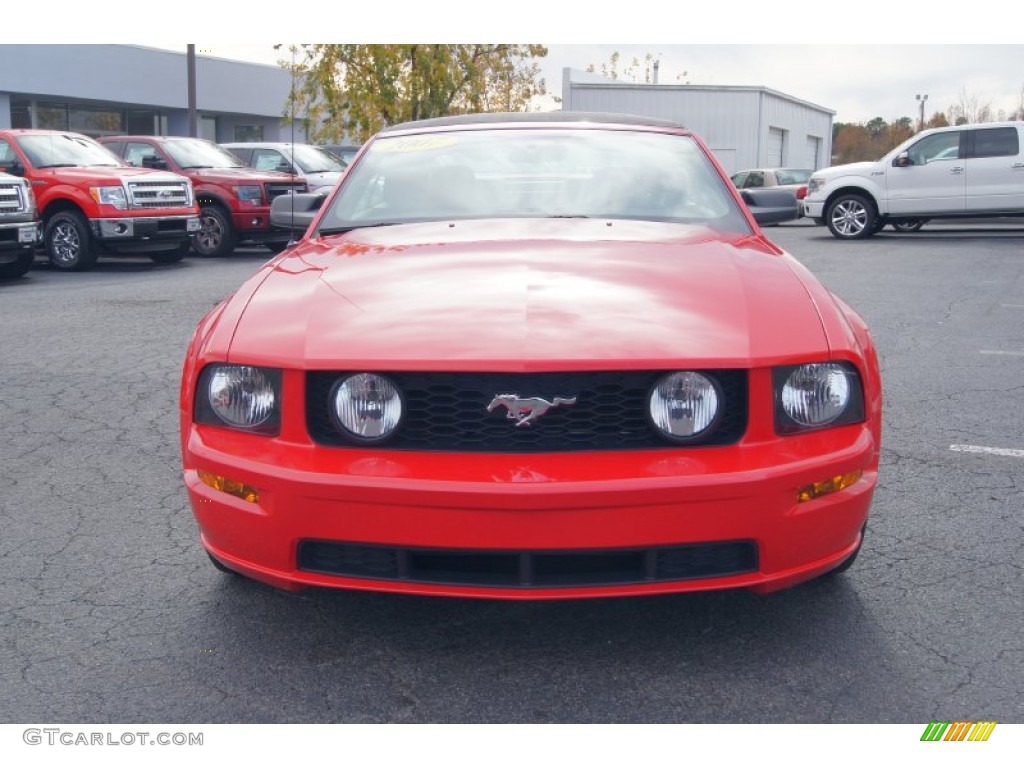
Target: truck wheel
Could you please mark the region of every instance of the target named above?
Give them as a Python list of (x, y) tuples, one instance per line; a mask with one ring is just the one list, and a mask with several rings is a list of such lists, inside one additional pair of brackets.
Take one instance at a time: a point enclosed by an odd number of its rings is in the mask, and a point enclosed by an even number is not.
[(95, 264), (98, 254), (86, 221), (82, 215), (75, 211), (62, 211), (51, 216), (46, 224), (44, 232), (44, 243), (49, 260), (57, 269), (69, 271), (82, 271), (92, 268)]
[(827, 224), (830, 231), (834, 236), (840, 239), (853, 239), (864, 238), (874, 234), (876, 225), (877, 216), (873, 203), (863, 196), (858, 194), (846, 194), (838, 197), (829, 205), (826, 217)]
[(188, 241), (174, 249), (160, 252), (150, 253), (149, 256), (154, 263), (161, 264), (168, 264), (180, 262), (188, 252), (191, 246)]
[(218, 257), (226, 255), (232, 252), (235, 246), (236, 236), (230, 217), (219, 207), (214, 205), (205, 205), (201, 207), (200, 218), (200, 231), (193, 236), (192, 246), (198, 255), (206, 257)]
[(0, 279), (15, 279), (24, 276), (34, 264), (34, 253), (32, 249), (25, 249), (14, 262), (6, 264), (0, 265)]

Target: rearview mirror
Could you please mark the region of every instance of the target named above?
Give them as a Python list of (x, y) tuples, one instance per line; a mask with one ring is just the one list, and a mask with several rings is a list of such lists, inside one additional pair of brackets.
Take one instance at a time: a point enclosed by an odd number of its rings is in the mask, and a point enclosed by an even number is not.
[(270, 219), (272, 226), (278, 228), (301, 234), (307, 230), (326, 199), (326, 195), (309, 193), (288, 193), (276, 197), (271, 204)]

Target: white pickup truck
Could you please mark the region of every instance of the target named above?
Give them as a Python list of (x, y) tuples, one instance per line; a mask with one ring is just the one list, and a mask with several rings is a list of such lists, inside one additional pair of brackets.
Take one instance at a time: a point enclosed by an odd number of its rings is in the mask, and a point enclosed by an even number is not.
[(831, 167), (815, 172), (808, 181), (808, 193), (802, 203), (805, 216), (827, 226), (835, 237), (843, 239), (867, 238), (888, 224), (905, 231), (917, 229), (930, 219), (1015, 216), (1024, 218), (1024, 121), (953, 126), (926, 130), (903, 143), (876, 162), (865, 162)]

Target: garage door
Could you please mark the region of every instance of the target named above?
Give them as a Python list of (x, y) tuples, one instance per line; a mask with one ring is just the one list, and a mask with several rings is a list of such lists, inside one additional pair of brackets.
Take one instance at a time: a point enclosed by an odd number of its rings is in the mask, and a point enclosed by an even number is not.
[(808, 136), (807, 140), (804, 163), (802, 167), (814, 170), (818, 170), (819, 166), (821, 139), (817, 137)]
[(783, 156), (785, 131), (781, 129), (769, 127), (767, 163), (767, 167), (781, 167), (783, 164)]

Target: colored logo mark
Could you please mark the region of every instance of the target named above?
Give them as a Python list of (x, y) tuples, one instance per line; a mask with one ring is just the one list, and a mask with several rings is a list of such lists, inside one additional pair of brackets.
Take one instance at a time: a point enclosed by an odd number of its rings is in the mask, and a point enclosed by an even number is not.
[(974, 722), (962, 721), (951, 722), (933, 721), (928, 724), (921, 737), (920, 741), (987, 741), (997, 723), (994, 721)]

